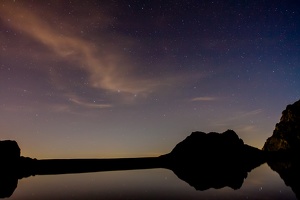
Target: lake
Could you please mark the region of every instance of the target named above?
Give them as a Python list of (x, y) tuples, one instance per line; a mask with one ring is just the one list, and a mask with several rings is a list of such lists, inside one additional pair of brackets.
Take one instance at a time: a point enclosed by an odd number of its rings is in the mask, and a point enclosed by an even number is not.
[(14, 200), (19, 199), (25, 200), (34, 199), (70, 199), (74, 200), (85, 199), (173, 199), (274, 199), (297, 199), (294, 193), (290, 187), (286, 185), (277, 172), (274, 171), (265, 163), (251, 171), (248, 175), (240, 189), (235, 190), (229, 187), (224, 187), (220, 189), (216, 189), (212, 188), (202, 191), (197, 190), (184, 181), (180, 179), (170, 170), (162, 168), (135, 170), (86, 173), (59, 175), (39, 175), (21, 179), (18, 181), (18, 185), (13, 194), (8, 199)]

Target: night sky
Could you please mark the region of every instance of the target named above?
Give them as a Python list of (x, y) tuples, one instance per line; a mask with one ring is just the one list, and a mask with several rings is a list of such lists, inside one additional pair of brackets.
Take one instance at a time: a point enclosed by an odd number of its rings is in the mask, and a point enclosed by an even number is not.
[(192, 131), (221, 132), (232, 129), (249, 145), (261, 148), (273, 130), (287, 104), (293, 103), (300, 98), (300, 1), (255, 0), (243, 1), (189, 1), (185, 0), (179, 1), (158, 0), (148, 1), (78, 1), (42, 1), (0, 0), (0, 140), (9, 139), (18, 141), (24, 156), (40, 158), (136, 157), (143, 156), (155, 156), (167, 153), (179, 142), (189, 135)]

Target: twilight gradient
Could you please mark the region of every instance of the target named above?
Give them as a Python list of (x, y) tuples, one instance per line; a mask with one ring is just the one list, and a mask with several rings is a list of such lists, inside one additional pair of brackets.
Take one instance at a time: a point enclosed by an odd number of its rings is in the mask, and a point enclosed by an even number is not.
[(0, 0), (0, 139), (12, 139), (18, 142), (22, 150), (22, 155), (39, 158), (108, 157), (125, 157), (154, 156), (167, 153), (194, 130), (223, 132), (228, 129), (234, 129), (247, 144), (261, 148), (266, 138), (270, 136), (286, 105), (300, 99), (300, 6), (298, 1), (195, 1), (75, 1), (8, 1)]

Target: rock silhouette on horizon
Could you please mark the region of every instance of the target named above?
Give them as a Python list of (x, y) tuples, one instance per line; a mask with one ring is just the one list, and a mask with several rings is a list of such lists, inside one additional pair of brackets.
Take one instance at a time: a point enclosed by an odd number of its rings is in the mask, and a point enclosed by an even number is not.
[(11, 161), (19, 159), (20, 155), (21, 154), (20, 149), (16, 141), (10, 140), (3, 140), (5, 141), (0, 141), (0, 159), (4, 161)]
[(275, 129), (272, 136), (268, 138), (263, 147), (264, 152), (265, 151), (272, 152), (284, 152), (289, 153), (296, 154), (300, 152), (300, 100), (298, 100), (298, 101), (292, 104), (287, 106), (285, 110), (282, 113), (282, 115), (279, 123), (276, 124)]
[(197, 156), (212, 162), (216, 162), (224, 160), (244, 160), (246, 155), (248, 160), (249, 159), (253, 158), (257, 159), (257, 155), (263, 153), (258, 149), (245, 144), (244, 143), (233, 130), (228, 130), (222, 133), (213, 132), (207, 133), (196, 131), (198, 132), (194, 132), (184, 140), (176, 145), (172, 151), (168, 154), (166, 156), (188, 162), (197, 158)]

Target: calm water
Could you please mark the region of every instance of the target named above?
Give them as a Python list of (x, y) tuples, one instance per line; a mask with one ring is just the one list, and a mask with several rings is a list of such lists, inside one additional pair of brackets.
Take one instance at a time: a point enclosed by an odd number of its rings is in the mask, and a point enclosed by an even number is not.
[(198, 191), (187, 183), (178, 178), (171, 170), (163, 169), (154, 169), (106, 172), (76, 174), (60, 175), (47, 175), (30, 177), (19, 180), (17, 188), (9, 199), (20, 199), (24, 200), (29, 199), (120, 199), (297, 199), (290, 187), (286, 186), (284, 182), (276, 172), (271, 170), (267, 164), (264, 164), (259, 167), (252, 170), (248, 175), (240, 189), (234, 190), (228, 187), (220, 189), (210, 189), (203, 191)]

